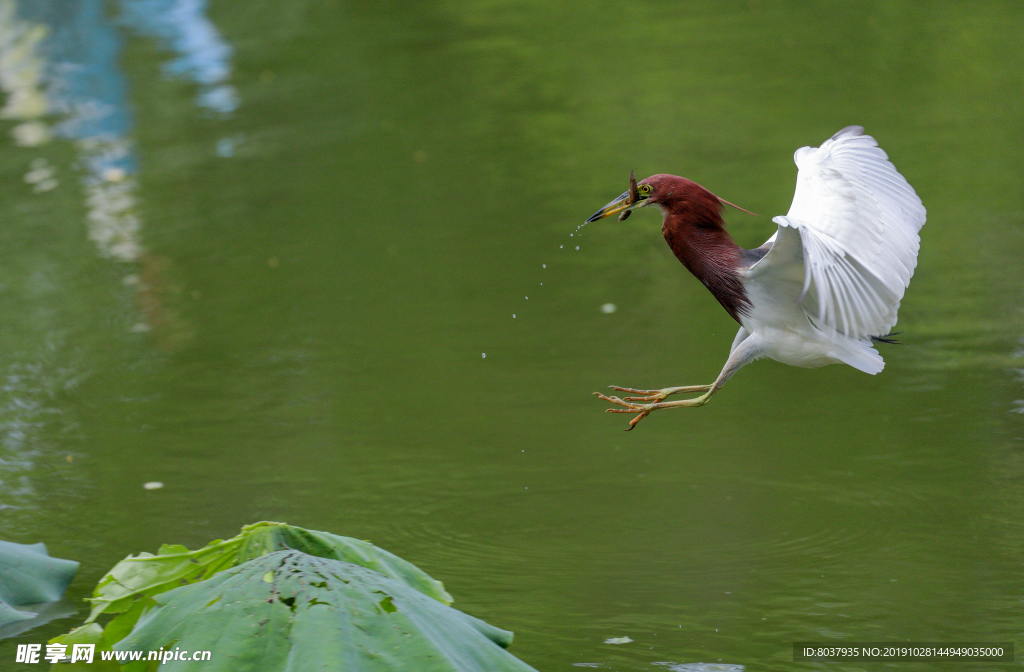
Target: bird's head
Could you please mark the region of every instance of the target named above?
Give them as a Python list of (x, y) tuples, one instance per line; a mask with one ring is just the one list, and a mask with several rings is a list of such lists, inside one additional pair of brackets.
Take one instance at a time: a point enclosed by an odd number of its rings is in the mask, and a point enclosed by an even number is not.
[(626, 219), (634, 209), (647, 206), (652, 203), (657, 203), (663, 194), (664, 190), (659, 190), (662, 175), (656, 175), (637, 182), (631, 170), (629, 189), (588, 218), (587, 223), (593, 222), (618, 213), (620, 221)]
[(593, 222), (618, 213), (620, 221), (626, 219), (634, 209), (656, 204), (666, 213), (677, 209), (713, 211), (717, 213), (722, 205), (727, 205), (751, 214), (755, 214), (716, 196), (701, 186), (685, 178), (666, 174), (656, 174), (637, 182), (631, 171), (629, 189), (588, 218), (585, 223)]

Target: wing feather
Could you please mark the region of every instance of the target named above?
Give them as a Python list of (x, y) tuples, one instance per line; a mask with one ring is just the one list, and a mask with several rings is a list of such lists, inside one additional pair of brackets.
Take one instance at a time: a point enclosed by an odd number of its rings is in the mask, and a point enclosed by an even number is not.
[(774, 279), (794, 277), (792, 272), (780, 272), (783, 266), (802, 266), (803, 276), (798, 302), (813, 322), (831, 327), (848, 336), (859, 339), (884, 335), (895, 325), (900, 302), (916, 266), (920, 242), (919, 233), (927, 214), (915, 191), (889, 161), (887, 155), (861, 127), (851, 126), (840, 131), (818, 148), (806, 147), (796, 151), (794, 159), (799, 169), (793, 202), (787, 215), (774, 218), (780, 229), (771, 240), (791, 240), (792, 236), (783, 236), (784, 229), (797, 232), (801, 244), (798, 253), (793, 243), (775, 244), (768, 254), (749, 270), (752, 275), (771, 273)]

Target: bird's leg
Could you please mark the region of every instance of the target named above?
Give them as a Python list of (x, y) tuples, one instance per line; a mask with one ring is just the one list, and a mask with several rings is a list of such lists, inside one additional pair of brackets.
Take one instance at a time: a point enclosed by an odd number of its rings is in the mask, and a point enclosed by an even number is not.
[[(703, 406), (740, 368), (762, 354), (758, 338), (737, 338), (730, 356), (715, 382), (709, 385), (686, 386), (665, 388), (661, 390), (641, 390), (612, 386), (614, 390), (643, 395), (638, 397), (628, 397), (624, 399), (595, 392), (598, 397), (623, 408), (608, 408), (606, 412), (621, 413), (634, 413), (638, 414), (631, 421), (626, 431), (633, 429), (637, 423), (653, 411), (664, 408), (695, 407)], [(671, 401), (664, 401), (669, 395), (689, 392), (704, 392), (700, 396), (690, 399)]]
[(639, 396), (624, 397), (623, 401), (659, 402), (674, 394), (683, 393), (700, 393), (707, 392), (713, 385), (702, 385), (686, 386), (665, 388), (658, 390), (644, 390), (615, 386), (609, 386), (614, 390), (639, 395)]
[(748, 338), (750, 334), (745, 328), (746, 327), (741, 326), (738, 331), (731, 346), (730, 351), (730, 356), (742, 342)]
[[(642, 390), (617, 386), (610, 386), (613, 390), (639, 395), (634, 397), (624, 397), (622, 401), (639, 402), (662, 402), (669, 396), (679, 393), (701, 393), (708, 392), (714, 384), (706, 385), (685, 386), (666, 388), (658, 390)], [(741, 325), (730, 349), (730, 356), (737, 348), (750, 334)]]

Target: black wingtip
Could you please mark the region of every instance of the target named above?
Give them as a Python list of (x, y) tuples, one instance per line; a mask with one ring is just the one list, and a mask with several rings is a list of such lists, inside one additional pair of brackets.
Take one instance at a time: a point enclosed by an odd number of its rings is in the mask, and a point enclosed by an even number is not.
[(899, 335), (900, 332), (891, 332), (883, 336), (872, 336), (870, 337), (873, 342), (886, 343), (886, 344), (897, 345), (902, 343), (893, 337)]

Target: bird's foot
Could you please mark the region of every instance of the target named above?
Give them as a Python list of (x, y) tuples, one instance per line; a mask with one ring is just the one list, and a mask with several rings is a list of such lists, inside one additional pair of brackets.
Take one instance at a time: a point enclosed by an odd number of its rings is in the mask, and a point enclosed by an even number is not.
[[(707, 403), (713, 394), (712, 385), (702, 385), (671, 388), (665, 388), (661, 390), (640, 390), (615, 386), (611, 386), (614, 390), (636, 394), (642, 396), (620, 398), (616, 396), (610, 396), (597, 392), (593, 393), (598, 397), (623, 408), (608, 408), (605, 412), (620, 413), (634, 413), (638, 414), (630, 422), (626, 431), (632, 430), (640, 421), (654, 410), (662, 408), (687, 407), (698, 407)], [(691, 399), (668, 402), (663, 401), (667, 396), (682, 392), (705, 392), (701, 396)]]

